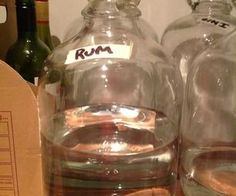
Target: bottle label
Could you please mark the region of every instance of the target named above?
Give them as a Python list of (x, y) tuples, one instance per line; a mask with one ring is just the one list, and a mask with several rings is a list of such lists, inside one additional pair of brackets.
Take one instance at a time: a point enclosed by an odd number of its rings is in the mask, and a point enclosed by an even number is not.
[(229, 23), (222, 20), (216, 19), (218, 18), (210, 17), (201, 17), (199, 20), (200, 23), (205, 24), (211, 25), (219, 28), (223, 30), (227, 31), (231, 32), (230, 31), (234, 30), (234, 27)]
[(54, 83), (48, 84), (45, 85), (45, 90), (50, 94), (54, 96), (55, 100), (54, 100), (56, 105), (56, 109), (59, 109), (60, 105), (60, 99), (61, 101), (60, 97), (61, 83), (60, 81)]
[(35, 1), (36, 9), (36, 15), (37, 23), (48, 23), (49, 21), (48, 1), (37, 0)]
[(7, 10), (6, 6), (0, 5), (0, 24), (3, 23), (5, 23), (7, 20)]
[(39, 77), (34, 77), (34, 85), (37, 86), (38, 86)]
[(82, 61), (100, 58), (115, 58), (126, 59), (130, 59), (132, 52), (133, 46), (131, 45), (127, 45), (109, 44), (103, 44), (99, 45), (96, 45), (84, 47), (69, 51), (65, 64), (69, 64)]
[(45, 90), (52, 95), (56, 97), (60, 96), (60, 90), (61, 82), (59, 81), (54, 83), (48, 84), (45, 85)]

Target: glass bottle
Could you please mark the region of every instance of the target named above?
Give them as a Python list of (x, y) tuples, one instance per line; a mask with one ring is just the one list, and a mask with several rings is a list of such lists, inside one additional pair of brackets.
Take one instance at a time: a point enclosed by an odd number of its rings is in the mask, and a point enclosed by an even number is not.
[(186, 196), (198, 195), (208, 196), (215, 195), (235, 195), (236, 191), (236, 133), (235, 129), (236, 125), (236, 117), (235, 115), (236, 107), (235, 101), (236, 93), (236, 32), (234, 29), (234, 32), (222, 38), (199, 55), (193, 62), (192, 69), (187, 80), (186, 93), (186, 101), (184, 105), (183, 120), (183, 129), (181, 133), (182, 146), (181, 165), (182, 170), (181, 175), (181, 183)]
[(185, 85), (188, 72), (191, 68), (191, 63), (194, 57), (201, 51), (212, 44), (216, 40), (224, 35), (228, 34), (235, 28), (236, 24), (236, 17), (231, 15), (232, 5), (232, 0), (188, 0), (188, 4), (192, 7), (192, 13), (186, 16), (180, 18), (175, 21), (168, 26), (163, 34), (161, 42), (165, 47), (170, 54), (174, 57), (175, 65), (179, 67), (183, 79), (184, 85)]
[(174, 195), (178, 148), (179, 110), (181, 90), (178, 85), (180, 76), (159, 44), (151, 38), (146, 38), (139, 24), (141, 13), (137, 7), (138, 2), (133, 0), (90, 0), (82, 13), (84, 18), (84, 25), (77, 36), (57, 47), (47, 59), (44, 69), (46, 73), (41, 77), (38, 94), (44, 175), (45, 188), (48, 195), (131, 195), (135, 194), (158, 195)]
[(37, 85), (39, 76), (42, 69), (43, 64), (50, 51), (48, 47), (38, 38), (36, 24), (36, 20), (35, 5), (34, 0), (16, 0), (17, 25), (17, 32), (18, 36), (16, 41), (8, 50), (6, 56), (6, 62), (11, 66), (26, 80)]
[(53, 43), (51, 37), (49, 22), (49, 9), (48, 0), (35, 0), (36, 9), (36, 13), (37, 29), (38, 34), (39, 38), (50, 48), (51, 51), (54, 47), (53, 46)]

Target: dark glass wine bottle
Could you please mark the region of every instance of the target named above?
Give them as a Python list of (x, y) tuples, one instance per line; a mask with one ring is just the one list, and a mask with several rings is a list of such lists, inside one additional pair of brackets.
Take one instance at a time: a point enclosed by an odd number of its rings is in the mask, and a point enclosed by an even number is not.
[(6, 58), (6, 62), (11, 66), (26, 80), (37, 85), (38, 83), (38, 76), (40, 75), (44, 61), (50, 52), (50, 49), (39, 39), (37, 34), (36, 19), (36, 15), (35, 4), (34, 0), (16, 0), (17, 27), (18, 35), (17, 41), (11, 46), (7, 52)]

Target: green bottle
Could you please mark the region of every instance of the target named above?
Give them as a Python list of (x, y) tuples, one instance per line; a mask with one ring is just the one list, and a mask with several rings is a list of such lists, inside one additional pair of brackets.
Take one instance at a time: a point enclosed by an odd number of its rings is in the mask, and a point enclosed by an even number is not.
[(36, 17), (37, 25), (38, 35), (41, 40), (52, 50), (54, 48), (53, 43), (51, 37), (49, 22), (49, 11), (48, 0), (35, 0), (36, 8)]
[(50, 50), (38, 37), (36, 23), (36, 13), (34, 0), (16, 0), (17, 27), (18, 34), (17, 41), (11, 46), (7, 52), (6, 58), (6, 62), (11, 66), (26, 80), (38, 86), (38, 78), (41, 74), (42, 68), (44, 61), (49, 54)]

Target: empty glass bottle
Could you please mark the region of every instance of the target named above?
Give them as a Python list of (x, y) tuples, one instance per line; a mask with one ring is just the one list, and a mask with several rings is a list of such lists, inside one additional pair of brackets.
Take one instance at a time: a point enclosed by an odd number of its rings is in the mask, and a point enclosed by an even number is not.
[(236, 24), (236, 18), (231, 15), (232, 6), (234, 1), (230, 0), (188, 0), (189, 5), (192, 7), (192, 13), (188, 15), (178, 19), (169, 25), (165, 31), (162, 38), (161, 43), (166, 47), (168, 52), (174, 57), (175, 63), (180, 69), (184, 84), (186, 83), (187, 74), (191, 68), (191, 63), (194, 57), (201, 51), (210, 45), (216, 40), (226, 34), (230, 32), (235, 28)]
[(84, 25), (77, 36), (57, 47), (47, 59), (44, 69), (46, 73), (41, 79), (38, 94), (44, 175), (45, 187), (48, 195), (126, 195), (135, 193), (149, 195), (174, 195), (178, 146), (179, 110), (181, 102), (179, 82), (180, 75), (170, 63), (167, 55), (162, 51), (161, 46), (151, 38), (144, 35), (139, 22), (141, 13), (137, 7), (138, 1), (130, 0), (90, 0), (87, 6), (83, 11)]
[(182, 170), (181, 175), (181, 183), (186, 196), (199, 195), (203, 196), (224, 195), (235, 195), (236, 191), (236, 114), (235, 116), (236, 107), (236, 30), (234, 32), (223, 38), (217, 41), (217, 43), (207, 49), (194, 60), (187, 82), (186, 91), (186, 101), (184, 105), (183, 120), (183, 129), (181, 135), (182, 145), (181, 166)]

